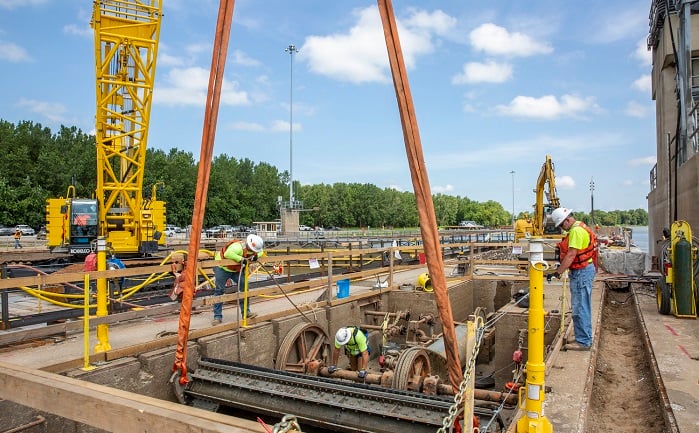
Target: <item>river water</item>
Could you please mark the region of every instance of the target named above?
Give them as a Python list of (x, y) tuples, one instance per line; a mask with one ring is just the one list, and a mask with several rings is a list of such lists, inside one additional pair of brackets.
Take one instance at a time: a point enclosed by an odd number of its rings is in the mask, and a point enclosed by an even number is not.
[(648, 226), (629, 226), (632, 230), (632, 239), (636, 246), (644, 252), (648, 253), (649, 249), (648, 248)]

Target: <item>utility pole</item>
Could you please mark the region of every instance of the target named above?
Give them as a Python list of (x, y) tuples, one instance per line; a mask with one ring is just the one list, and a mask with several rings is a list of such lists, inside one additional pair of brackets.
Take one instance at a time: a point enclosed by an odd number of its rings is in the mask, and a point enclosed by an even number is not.
[(510, 173), (512, 176), (512, 223), (513, 229), (515, 226), (515, 222), (516, 218), (515, 213), (515, 189), (514, 176), (515, 172), (513, 169)]
[(592, 178), (591, 179), (590, 183), (591, 201), (591, 224), (595, 225), (594, 210), (594, 182)]
[(290, 117), (289, 127), (290, 167), (289, 192), (289, 205), (290, 209), (294, 209), (293, 180), (293, 54), (299, 52), (295, 45), (291, 44), (284, 50), (290, 54), (290, 94), (289, 119)]

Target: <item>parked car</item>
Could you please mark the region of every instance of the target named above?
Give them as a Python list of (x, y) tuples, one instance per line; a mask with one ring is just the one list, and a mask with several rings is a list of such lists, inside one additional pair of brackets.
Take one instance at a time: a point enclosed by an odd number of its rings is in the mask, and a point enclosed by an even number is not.
[(22, 224), (15, 226), (15, 231), (20, 230), (21, 231), (23, 235), (31, 236), (35, 235), (35, 230), (31, 227), (27, 225)]
[(305, 225), (299, 225), (299, 231), (313, 231), (313, 228)]
[(335, 226), (332, 226), (328, 227), (324, 230), (333, 231), (339, 231), (342, 229), (339, 227)]
[(173, 226), (166, 226), (163, 232), (167, 237), (171, 237), (175, 235), (177, 232), (176, 233), (176, 228)]
[(39, 231), (36, 235), (36, 239), (39, 240), (46, 240), (47, 236), (46, 226), (42, 226)]
[(10, 227), (6, 227), (2, 225), (0, 225), (0, 236), (9, 236), (13, 235), (15, 231), (14, 229)]
[(206, 237), (222, 238), (227, 237), (233, 234), (233, 227), (229, 225), (221, 225), (210, 228), (205, 231)]

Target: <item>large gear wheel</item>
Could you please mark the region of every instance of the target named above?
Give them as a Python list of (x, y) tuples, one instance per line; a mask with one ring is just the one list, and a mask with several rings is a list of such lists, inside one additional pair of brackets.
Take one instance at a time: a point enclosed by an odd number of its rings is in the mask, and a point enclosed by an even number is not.
[(330, 340), (324, 330), (316, 324), (304, 323), (299, 323), (290, 330), (284, 338), (281, 344), (276, 358), (275, 365), (276, 369), (290, 372), (303, 373), (307, 373), (307, 367), (308, 363), (315, 360), (322, 361), (327, 364), (328, 359), (330, 355)]

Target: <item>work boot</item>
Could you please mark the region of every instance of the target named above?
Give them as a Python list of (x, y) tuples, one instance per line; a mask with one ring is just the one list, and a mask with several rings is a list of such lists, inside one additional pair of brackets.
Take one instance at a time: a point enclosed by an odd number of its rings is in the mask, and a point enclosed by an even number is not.
[(249, 311), (248, 313), (247, 311), (247, 318), (250, 319), (257, 317), (258, 315), (257, 313)]
[(218, 318), (216, 318), (212, 320), (211, 325), (213, 326), (220, 325), (222, 323), (222, 319)]
[(586, 346), (581, 344), (577, 342), (572, 342), (574, 343), (569, 343), (563, 346), (563, 350), (570, 351), (588, 351), (590, 350), (590, 346)]

